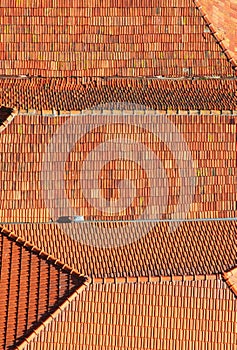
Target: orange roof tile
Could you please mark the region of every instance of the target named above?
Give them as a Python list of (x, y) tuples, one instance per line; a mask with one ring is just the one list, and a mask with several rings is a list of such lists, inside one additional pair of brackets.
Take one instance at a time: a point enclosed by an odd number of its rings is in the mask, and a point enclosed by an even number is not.
[(84, 287), (87, 283), (87, 278), (73, 270), (67, 265), (54, 258), (32, 244), (28, 242), (1, 226), (0, 229), (0, 239), (1, 245), (0, 255), (1, 259), (0, 290), (1, 297), (0, 304), (1, 313), (0, 326), (0, 345), (1, 349), (9, 349), (15, 347), (21, 349), (37, 334), (65, 308), (68, 304)]
[(30, 343), (26, 350), (36, 350), (44, 348), (48, 350), (57, 350), (65, 349), (70, 350), (78, 348), (88, 350), (149, 349), (217, 349), (221, 350), (228, 349), (234, 349), (237, 340), (235, 330), (237, 319), (237, 305), (234, 297), (224, 282), (220, 279), (203, 281), (148, 283), (131, 283), (90, 285), (89, 289), (81, 294), (79, 298), (70, 304), (69, 308), (59, 315), (57, 319), (53, 322)]
[[(94, 278), (112, 278), (142, 276), (172, 276), (217, 274), (230, 269), (235, 265), (237, 247), (236, 234), (237, 220), (231, 220), (217, 221), (185, 221), (173, 230), (169, 230), (169, 222), (159, 222), (155, 224), (147, 221), (141, 222), (113, 223), (109, 222), (105, 223), (82, 222), (78, 223), (58, 224), (13, 224), (7, 226), (17, 234), (32, 242), (42, 249), (57, 257), (62, 261)], [(100, 245), (101, 240), (106, 241), (110, 244), (114, 241), (117, 246), (107, 248)], [(124, 236), (131, 244), (124, 243)], [(95, 237), (98, 237), (96, 242)]]
[(202, 17), (202, 12), (198, 9), (195, 1), (187, 0), (171, 1), (167, 7), (167, 0), (156, 1), (150, 0), (149, 5), (143, 1), (135, 0), (125, 3), (112, 0), (98, 4), (96, 0), (76, 1), (61, 0), (56, 3), (52, 0), (45, 3), (38, 1), (27, 4), (5, 0), (0, 7), (1, 22), (0, 27), (1, 36), (0, 55), (0, 75), (69, 76), (173, 76), (234, 76), (235, 63), (228, 60), (217, 40), (213, 35), (212, 28), (208, 26), (208, 22)]
[(35, 78), (28, 78), (24, 79), (14, 78), (0, 79), (0, 104), (13, 107), (23, 110), (35, 109), (39, 111), (52, 109), (64, 111), (91, 109), (103, 103), (132, 103), (144, 106), (151, 109), (195, 110), (236, 110), (237, 100), (237, 79), (232, 79), (143, 79), (136, 78), (132, 79), (121, 79), (109, 78), (104, 80), (98, 79), (89, 79), (84, 82), (84, 79), (74, 78), (51, 79)]
[[(4, 0), (0, 5), (0, 105), (9, 106), (0, 108), (0, 221), (8, 223), (10, 231), (0, 226), (0, 310), (0, 348), (33, 349), (121, 349), (202, 349), (232, 349), (237, 342), (235, 329), (237, 311), (234, 297), (227, 286), (236, 294), (236, 219), (237, 213), (235, 188), (237, 113), (235, 35), (233, 27), (218, 19), (217, 0), (213, 2), (200, 0), (151, 0), (148, 5), (140, 0), (99, 2), (94, 0), (31, 2)], [(235, 2), (224, 0), (222, 4), (224, 21), (232, 12), (231, 21), (235, 21)], [(89, 281), (76, 271), (87, 271), (95, 284), (77, 300), (73, 300)], [(101, 145), (119, 138), (128, 137), (112, 149)], [(218, 274), (223, 273), (224, 283)]]
[[(189, 113), (172, 111), (160, 111), (128, 110), (123, 108), (119, 110), (93, 110), (81, 115), (77, 112), (69, 116), (41, 115), (37, 112), (18, 114), (5, 130), (0, 135), (1, 170), (0, 183), (3, 190), (1, 194), (0, 221), (5, 222), (48, 222), (51, 218), (55, 221), (61, 216), (75, 215), (82, 216), (87, 220), (178, 219), (236, 217), (235, 182), (234, 176), (236, 168), (236, 134), (237, 116), (231, 111), (190, 111)], [(101, 147), (107, 147), (106, 153)], [(130, 184), (135, 188), (133, 193)]]

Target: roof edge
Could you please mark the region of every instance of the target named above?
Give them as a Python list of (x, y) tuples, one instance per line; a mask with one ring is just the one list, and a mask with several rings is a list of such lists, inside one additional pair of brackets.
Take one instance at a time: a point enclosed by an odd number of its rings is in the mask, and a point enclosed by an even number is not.
[(196, 281), (219, 280), (221, 279), (221, 273), (216, 273), (218, 274), (192, 275), (169, 275), (163, 276), (159, 275), (155, 276), (138, 276), (116, 277), (107, 277), (101, 278), (95, 277), (91, 277), (91, 284), (112, 284), (135, 283), (148, 283), (146, 282), (155, 283), (161, 283), (165, 282), (172, 283), (179, 282)]
[(37, 254), (40, 259), (47, 261), (57, 267), (64, 272), (67, 273), (80, 281), (80, 285), (75, 289), (71, 293), (68, 297), (61, 302), (53, 312), (48, 314), (44, 321), (40, 321), (39, 325), (31, 331), (29, 335), (21, 342), (13, 348), (19, 350), (23, 350), (27, 344), (45, 328), (50, 322), (56, 318), (58, 314), (62, 312), (91, 282), (91, 280), (89, 277), (79, 273), (78, 271), (65, 264), (58, 259), (37, 247), (33, 244), (21, 237), (17, 235), (12, 231), (1, 225), (0, 226), (0, 233), (17, 243), (21, 246), (28, 250), (32, 253)]
[[(17, 110), (17, 115), (30, 116), (54, 117), (64, 117), (81, 116), (93, 114), (96, 115), (107, 115), (112, 111), (114, 115), (123, 115), (123, 109), (119, 110), (113, 109), (107, 110), (109, 109), (104, 109), (100, 110), (96, 109), (80, 110), (68, 110), (70, 111), (62, 110), (57, 110), (53, 109), (47, 110), (41, 109), (43, 110), (29, 109), (28, 110), (22, 109)], [(145, 115), (149, 114), (158, 115), (214, 115), (237, 116), (237, 110), (213, 110), (209, 109), (205, 110), (201, 109), (193, 110), (178, 110), (180, 109), (175, 110), (171, 109), (155, 110), (151, 109), (141, 110), (138, 109), (140, 113), (140, 115), (144, 114)], [(126, 116), (130, 114), (133, 115), (136, 110), (126, 110)]]
[(237, 73), (237, 62), (234, 58), (232, 54), (229, 49), (228, 50), (223, 41), (223, 40), (219, 34), (217, 30), (216, 32), (215, 26), (211, 23), (207, 14), (204, 10), (199, 0), (193, 0), (194, 3), (196, 7), (200, 13), (206, 24), (209, 28), (217, 43), (218, 44), (225, 55), (229, 63), (233, 64), (232, 65), (233, 70)]
[[(4, 121), (0, 126), (0, 133), (11, 123), (18, 113), (18, 110), (15, 108), (13, 108), (11, 113)], [(9, 108), (11, 108), (10, 106)]]

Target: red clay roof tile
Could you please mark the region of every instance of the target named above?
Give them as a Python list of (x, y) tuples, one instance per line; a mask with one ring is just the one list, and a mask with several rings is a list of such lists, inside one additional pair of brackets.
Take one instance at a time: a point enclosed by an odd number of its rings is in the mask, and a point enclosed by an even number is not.
[(167, 76), (211, 76), (215, 75), (224, 76), (234, 75), (234, 62), (230, 63), (209, 29), (201, 11), (193, 0), (181, 0), (172, 2), (167, 7), (167, 0), (163, 0), (158, 3), (154, 1), (149, 1), (149, 5), (143, 1), (135, 0), (126, 3), (113, 0), (101, 3), (98, 8), (98, 1), (63, 1), (44, 3), (38, 1), (27, 5), (21, 2), (13, 3), (9, 0), (1, 2), (0, 11), (1, 20), (0, 27), (1, 36), (0, 55), (0, 74), (5, 75), (63, 76)]
[(49, 350), (65, 349), (70, 350), (80, 347), (80, 349), (114, 349), (188, 349), (192, 347), (196, 349), (209, 349), (217, 348), (222, 350), (235, 348), (236, 340), (235, 328), (237, 311), (235, 298), (221, 279), (206, 281), (149, 283), (96, 285), (91, 285), (87, 291), (82, 293), (79, 298), (71, 303), (68, 309), (58, 316), (57, 321), (52, 323), (32, 341), (26, 350), (37, 350), (43, 345)]
[[(37, 113), (17, 115), (8, 127), (0, 134), (1, 172), (0, 182), (2, 187), (0, 217), (2, 222), (48, 222), (51, 218), (55, 221), (62, 216), (78, 215), (87, 220), (182, 219), (184, 214), (189, 219), (200, 218), (236, 217), (234, 173), (236, 169), (236, 115), (227, 111), (222, 115), (211, 111), (191, 112), (187, 115), (174, 111), (170, 114), (161, 115), (159, 111), (130, 110), (116, 110), (97, 110), (89, 111), (88, 115), (68, 116), (42, 116)], [(136, 195), (127, 184), (124, 190), (124, 203), (120, 200), (121, 186), (126, 180), (132, 182), (136, 188)], [(101, 147), (115, 138), (119, 140), (105, 152)], [(154, 155), (152, 161), (146, 162), (147, 153), (140, 147), (144, 147)], [(106, 201), (110, 209), (100, 206), (99, 199)], [(98, 171), (98, 180), (95, 184), (86, 171), (95, 177)], [(126, 134), (132, 142), (130, 149), (124, 139)], [(100, 159), (108, 161), (99, 170)], [(64, 131), (73, 127), (74, 133)], [(91, 131), (82, 131), (87, 125)], [(106, 118), (112, 122), (102, 124)], [(114, 146), (119, 147), (119, 153), (115, 151)], [(184, 192), (184, 183), (189, 192)], [(89, 123), (93, 117), (93, 125)], [(52, 147), (56, 148), (52, 155)], [(132, 198), (133, 202), (127, 205)]]
[(0, 305), (1, 312), (0, 327), (0, 345), (1, 349), (12, 349), (14, 346), (20, 349), (41, 330), (58, 314), (58, 309), (61, 310), (71, 301), (73, 294), (74, 298), (83, 288), (82, 288), (87, 282), (87, 278), (71, 269), (69, 270), (62, 265), (55, 259), (44, 253), (33, 245), (1, 226), (0, 231), (1, 250), (0, 253), (1, 260), (0, 289), (1, 296)]
[(107, 104), (111, 106), (117, 103), (117, 105), (131, 103), (144, 106), (151, 109), (164, 110), (236, 110), (237, 98), (236, 90), (237, 86), (236, 80), (230, 79), (171, 80), (155, 79), (125, 79), (89, 80), (83, 84), (81, 79), (76, 78), (68, 79), (40, 79), (42, 78), (20, 79), (13, 78), (9, 79), (0, 79), (0, 102), (2, 105), (15, 107), (19, 109), (28, 111), (33, 110), (44, 111), (45, 114), (51, 114), (54, 109), (57, 111), (76, 111), (86, 109), (92, 109), (101, 104)]
[[(8, 227), (19, 235), (32, 242), (42, 249), (57, 257), (62, 261), (94, 278), (105, 278), (110, 277), (114, 278), (118, 277), (137, 276), (134, 280), (135, 283), (138, 276), (176, 276), (214, 274), (229, 270), (236, 263), (236, 231), (237, 221), (200, 221), (184, 222), (174, 230), (169, 232), (169, 222), (159, 222), (154, 225), (150, 222), (140, 222), (114, 223), (111, 231), (111, 223), (97, 223), (87, 222), (63, 224), (22, 224), (8, 225)], [(139, 240), (113, 248), (91, 246), (91, 235), (95, 234), (99, 237), (105, 235), (110, 242), (115, 232), (122, 237), (125, 228), (128, 240), (132, 241), (135, 237)]]

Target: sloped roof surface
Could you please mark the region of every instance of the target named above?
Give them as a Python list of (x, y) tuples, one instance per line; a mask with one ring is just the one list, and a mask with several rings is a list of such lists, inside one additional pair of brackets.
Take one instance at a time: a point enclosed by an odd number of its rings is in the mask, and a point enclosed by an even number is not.
[(0, 349), (12, 349), (18, 344), (22, 342), (28, 336), (52, 314), (76, 289), (82, 285), (86, 280), (84, 276), (80, 277), (69, 268), (50, 257), (44, 252), (2, 227), (0, 229), (0, 272), (0, 292), (1, 296), (0, 303), (1, 314), (0, 323)]
[[(202, 221), (184, 222), (170, 232), (168, 222), (153, 223), (149, 222), (131, 222), (122, 224), (102, 223), (91, 223), (87, 222), (66, 224), (25, 224), (7, 225), (18, 234), (31, 241), (36, 245), (78, 270), (96, 278), (136, 276), (156, 276), (214, 274), (229, 270), (235, 265), (236, 261), (237, 242), (236, 235), (237, 221)], [(105, 241), (117, 243), (117, 247), (105, 248), (99, 246), (101, 240)], [(117, 237), (125, 237), (133, 243), (119, 246)], [(97, 239), (97, 246), (90, 245), (96, 235)]]
[(233, 295), (223, 281), (216, 280), (166, 283), (110, 284), (90, 286), (88, 290), (80, 295), (80, 300), (76, 300), (58, 317), (56, 322), (52, 322), (27, 348), (27, 350), (37, 350), (41, 349), (54, 350), (65, 349), (69, 350), (76, 349), (110, 350), (127, 349), (198, 349), (202, 350), (207, 349), (230, 350), (234, 349), (237, 339), (236, 329), (237, 317), (236, 302)]
[(198, 2), (202, 7), (202, 11), (206, 13), (210, 22), (213, 26), (214, 31), (217, 32), (220, 39), (226, 48), (230, 50), (232, 57), (237, 58), (237, 4), (236, 0), (198, 0)]
[(183, 79), (179, 80), (145, 79), (123, 79), (109, 78), (105, 80), (99, 79), (93, 79), (83, 83), (83, 80), (78, 78), (45, 79), (41, 78), (2, 78), (0, 81), (0, 104), (13, 107), (20, 109), (52, 110), (53, 109), (67, 111), (75, 110), (91, 109), (100, 104), (115, 102), (132, 103), (142, 105), (149, 109), (197, 110), (235, 110), (237, 103), (237, 81), (233, 79), (207, 79), (193, 80)]
[(97, 2), (97, 0), (76, 1), (62, 0), (55, 2), (51, 0), (46, 3), (39, 0), (31, 2), (5, 0), (1, 2), (0, 13), (2, 20), (0, 27), (1, 36), (0, 57), (0, 75), (16, 75), (27, 74), (37, 76), (148, 76), (193, 76), (214, 75), (223, 76), (234, 75), (233, 64), (228, 62), (222, 48), (217, 42), (193, 0), (171, 0), (168, 7), (166, 0), (156, 1), (149, 1), (149, 5), (143, 1), (135, 0), (125, 2), (114, 0)]
[[(51, 219), (56, 220), (61, 216), (76, 215), (83, 216), (85, 220), (107, 219), (114, 220), (183, 218), (184, 213), (189, 218), (216, 218), (236, 216), (235, 186), (236, 154), (236, 125), (237, 117), (229, 112), (225, 115), (183, 114), (162, 115), (156, 112), (132, 111), (118, 111), (117, 117), (114, 110), (102, 112), (95, 110), (84, 116), (76, 113), (70, 117), (48, 116), (26, 114), (17, 116), (0, 135), (1, 173), (0, 181), (2, 190), (0, 217), (2, 222), (47, 222)], [(132, 181), (137, 190), (133, 192), (126, 181)], [(108, 143), (115, 138), (120, 150), (115, 151), (116, 145)], [(111, 209), (100, 206), (100, 198)], [(89, 174), (97, 179), (95, 184), (90, 178)], [(108, 162), (101, 166), (101, 159)], [(153, 158), (148, 164), (148, 155)], [(130, 141), (124, 140), (125, 133)], [(128, 203), (131, 198), (135, 199), (132, 203)], [(101, 147), (107, 147), (106, 153)]]

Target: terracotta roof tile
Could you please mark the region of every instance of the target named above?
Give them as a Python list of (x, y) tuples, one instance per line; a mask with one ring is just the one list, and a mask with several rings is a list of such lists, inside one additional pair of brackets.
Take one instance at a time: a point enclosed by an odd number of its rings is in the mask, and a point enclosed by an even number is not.
[[(174, 111), (170, 114), (161, 115), (159, 111), (127, 110), (117, 111), (113, 109), (108, 111), (94, 110), (85, 116), (45, 116), (30, 113), (16, 116), (10, 125), (0, 134), (1, 172), (0, 182), (2, 187), (0, 217), (2, 222), (47, 222), (51, 218), (55, 221), (61, 216), (76, 215), (83, 216), (85, 220), (101, 220), (162, 219), (183, 218), (184, 213), (189, 218), (216, 218), (236, 216), (235, 188), (234, 174), (236, 169), (236, 145), (235, 141), (237, 118), (233, 112), (224, 111), (224, 115), (209, 111), (191, 112), (187, 115)], [(130, 187), (125, 187), (124, 200), (134, 199), (132, 205), (123, 204), (119, 198), (119, 186), (126, 180), (133, 181), (137, 194), (132, 193)], [(99, 171), (96, 184), (85, 175), (84, 166), (96, 178), (95, 161), (106, 157), (107, 163)], [(100, 147), (119, 135), (121, 136), (117, 143), (119, 147), (119, 157), (110, 145), (106, 154)], [(113, 213), (109, 214), (108, 210), (97, 206), (100, 197), (115, 207)], [(145, 147), (147, 151), (151, 150), (156, 157), (147, 164), (146, 159), (147, 155), (141, 147)], [(130, 151), (124, 139), (126, 133), (134, 143)], [(169, 124), (170, 131), (163, 127), (158, 130), (157, 125), (163, 123)], [(157, 161), (161, 162), (164, 173), (157, 172)], [(65, 129), (74, 127), (74, 132), (67, 135), (65, 140)], [(87, 123), (91, 131), (86, 133), (82, 130)], [(112, 122), (98, 126), (106, 118)], [(62, 192), (62, 175), (66, 192)], [(184, 193), (184, 181), (189, 192)], [(89, 123), (93, 117), (95, 128)], [(58, 142), (52, 156), (54, 142)], [(70, 151), (66, 148), (69, 142), (71, 146)], [(96, 157), (90, 161), (86, 160), (91, 156)], [(170, 137), (176, 140), (171, 144)], [(184, 149), (186, 156), (184, 160)]]
[(57, 2), (51, 1), (47, 4), (38, 1), (33, 4), (13, 3), (9, 0), (1, 2), (0, 13), (1, 18), (0, 29), (1, 34), (0, 57), (0, 74), (4, 75), (65, 76), (172, 76), (195, 76), (212, 75), (228, 76), (234, 74), (233, 63), (228, 62), (227, 58), (222, 49), (218, 44), (195, 2), (191, 0), (181, 0), (172, 2), (167, 7), (167, 1), (150, 1), (148, 6), (144, 1), (135, 0), (125, 3), (111, 0), (98, 7), (98, 3), (94, 0), (66, 2), (62, 0)]
[(1, 311), (0, 330), (0, 345), (1, 349), (11, 349), (17, 346), (21, 349), (24, 343), (26, 344), (34, 336), (50, 321), (58, 315), (58, 310), (63, 310), (64, 304), (69, 302), (71, 297), (78, 294), (87, 280), (83, 275), (79, 275), (76, 271), (69, 269), (58, 261), (28, 242), (6, 229), (0, 226), (0, 246), (1, 268), (0, 291), (1, 295), (0, 306)]
[[(110, 222), (104, 223), (97, 223), (87, 222), (63, 224), (22, 224), (8, 225), (9, 228), (41, 248), (73, 267), (95, 278), (102, 278), (110, 277), (114, 278), (132, 276), (178, 276), (222, 273), (233, 267), (236, 262), (236, 233), (237, 221), (185, 221), (173, 231), (169, 231), (169, 222), (159, 222), (154, 225), (150, 222), (138, 222), (116, 223), (112, 226)], [(111, 248), (99, 247), (100, 237), (109, 241), (117, 239), (119, 245), (118, 237), (126, 236), (128, 241), (135, 240), (131, 243)], [(98, 245), (90, 245), (95, 234), (98, 238)]]
[(145, 106), (147, 108), (161, 110), (236, 110), (237, 98), (236, 92), (237, 88), (237, 81), (230, 79), (212, 79), (190, 80), (186, 79), (176, 80), (150, 79), (114, 79), (100, 80), (90, 79), (83, 83), (82, 79), (75, 78), (67, 79), (40, 79), (42, 78), (20, 79), (13, 78), (9, 79), (0, 79), (0, 103), (6, 106), (11, 106), (19, 109), (28, 111), (32, 109), (40, 111), (45, 109), (48, 114), (52, 113), (52, 109), (63, 111), (76, 111), (84, 109), (91, 109), (100, 104), (125, 103), (132, 103)]
[(171, 283), (150, 283), (95, 285), (91, 285), (88, 290), (80, 295), (79, 299), (70, 304), (69, 308), (65, 311), (40, 334), (32, 342), (26, 349), (35, 350), (44, 347), (48, 350), (63, 349), (71, 350), (77, 347), (81, 349), (114, 349), (188, 349), (192, 348), (197, 349), (233, 349), (236, 343), (236, 336), (235, 327), (237, 320), (236, 301), (224, 282), (219, 279), (207, 281), (177, 282)]

